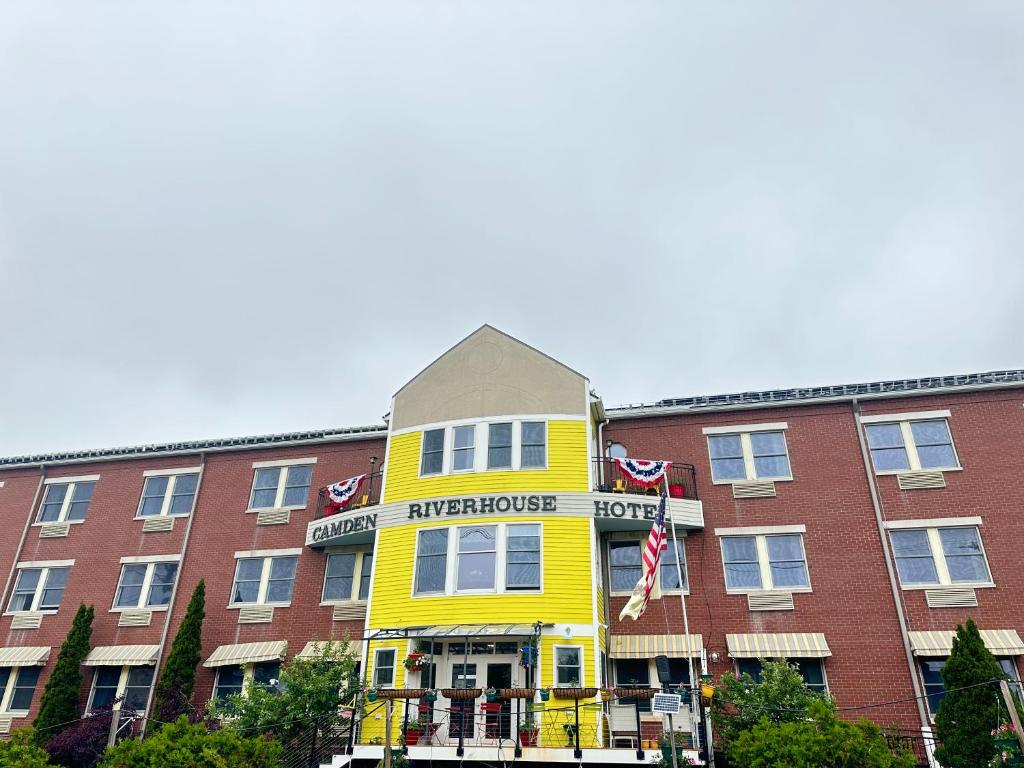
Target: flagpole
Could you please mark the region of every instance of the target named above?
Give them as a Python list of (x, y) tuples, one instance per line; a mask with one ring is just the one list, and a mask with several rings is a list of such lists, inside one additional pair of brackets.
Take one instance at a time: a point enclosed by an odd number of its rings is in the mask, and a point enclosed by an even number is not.
[[(695, 717), (694, 700), (694, 695), (695, 686), (693, 660), (685, 596), (685, 592), (681, 566), (679, 560), (674, 515), (669, 511), (673, 545), (677, 575), (677, 580), (680, 587), (680, 595), (685, 637), (685, 647), (687, 656), (690, 691), (688, 706), (690, 713), (690, 726), (694, 745), (699, 751), (701, 738), (699, 731), (699, 718)], [(666, 471), (664, 478), (665, 496), (668, 497), (668, 472)]]

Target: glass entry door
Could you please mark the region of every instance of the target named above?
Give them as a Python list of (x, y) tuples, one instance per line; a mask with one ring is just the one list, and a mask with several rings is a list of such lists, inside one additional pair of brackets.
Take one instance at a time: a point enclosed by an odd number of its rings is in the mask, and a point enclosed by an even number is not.
[[(456, 740), (461, 730), (464, 741), (474, 737), (474, 715), (477, 699), (452, 699), (450, 703), (450, 714), (449, 737)], [(477, 664), (452, 663), (452, 688), (477, 688)]]
[[(484, 718), (485, 738), (504, 740), (511, 738), (511, 700), (504, 698), (499, 698), (490, 704)], [(512, 663), (488, 663), (486, 674), (487, 687), (499, 690), (512, 687)]]

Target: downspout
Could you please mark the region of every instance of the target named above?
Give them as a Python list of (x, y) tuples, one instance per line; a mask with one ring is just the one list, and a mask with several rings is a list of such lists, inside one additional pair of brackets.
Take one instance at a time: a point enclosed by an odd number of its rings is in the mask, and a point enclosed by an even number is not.
[[(180, 554), (178, 573), (172, 588), (172, 594), (159, 641), (159, 649), (154, 667), (153, 683), (150, 687), (144, 712), (150, 713), (159, 677), (161, 666), (178, 589), (184, 569), (185, 559), (191, 531), (197, 508), (205, 469), (206, 455), (204, 451), (200, 456), (200, 470), (192, 507), (189, 514)], [(144, 717), (139, 736), (140, 740), (144, 738), (149, 722), (149, 717)]]
[(12, 561), (2, 594), (0, 594), (0, 598), (6, 599), (8, 590), (10, 589), (24, 545), (29, 530), (31, 526), (32, 519), (38, 506), (40, 498), (46, 477), (46, 463), (40, 463), (40, 476), (36, 491), (23, 528), (16, 552), (15, 556)]
[(862, 459), (865, 470), (888, 577), (896, 611), (906, 658), (908, 665), (915, 697), (915, 701), (923, 731), (931, 727), (924, 705), (924, 694), (915, 667), (915, 661), (909, 638), (909, 631), (903, 606), (901, 593), (894, 569), (889, 540), (885, 530), (883, 514), (875, 476), (873, 471), (863, 427), (860, 420), (861, 412), (858, 399), (853, 397), (851, 403)]

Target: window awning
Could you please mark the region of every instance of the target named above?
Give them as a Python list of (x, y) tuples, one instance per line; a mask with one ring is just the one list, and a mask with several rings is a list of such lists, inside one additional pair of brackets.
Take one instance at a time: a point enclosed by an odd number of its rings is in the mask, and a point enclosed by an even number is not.
[[(648, 659), (660, 655), (678, 658), (686, 658), (687, 654), (686, 635), (610, 635), (610, 659)], [(702, 634), (690, 634), (690, 656), (699, 657), (703, 646)]]
[(824, 658), (832, 655), (823, 633), (778, 633), (776, 634), (726, 634), (726, 640), (731, 658)]
[(361, 650), (361, 644), (357, 641), (348, 641), (340, 640), (336, 641), (322, 640), (315, 640), (307, 643), (299, 653), (294, 657), (298, 659), (304, 659), (315, 658), (317, 655), (317, 645), (321, 650), (329, 643), (347, 646), (347, 650), (352, 653), (359, 655)]
[[(947, 656), (951, 653), (955, 631), (912, 631), (908, 633), (914, 656)], [(1024, 655), (1024, 642), (1016, 631), (1012, 629), (997, 629), (993, 630), (978, 630), (989, 652), (997, 656), (1009, 656)]]
[(204, 663), (203, 666), (209, 668), (231, 665), (254, 663), (279, 660), (283, 658), (287, 649), (287, 640), (227, 645), (219, 646)]
[(83, 663), (86, 666), (142, 666), (155, 664), (159, 653), (160, 645), (119, 645), (117, 646), (99, 646), (92, 649)]
[(528, 637), (534, 634), (536, 627), (532, 624), (459, 624), (455, 625), (438, 625), (410, 631), (410, 637), (433, 638), (441, 637), (464, 638), (493, 637)]
[(42, 647), (12, 647), (0, 648), (0, 667), (35, 666), (43, 666), (50, 656), (51, 646)]

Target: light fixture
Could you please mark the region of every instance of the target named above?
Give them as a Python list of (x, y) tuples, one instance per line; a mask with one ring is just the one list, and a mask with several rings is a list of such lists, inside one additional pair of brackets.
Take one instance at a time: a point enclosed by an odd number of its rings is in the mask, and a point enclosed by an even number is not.
[(710, 660), (714, 663), (718, 663), (720, 659), (720, 655), (717, 650), (713, 650), (710, 654)]

